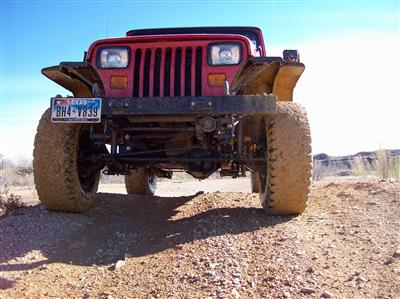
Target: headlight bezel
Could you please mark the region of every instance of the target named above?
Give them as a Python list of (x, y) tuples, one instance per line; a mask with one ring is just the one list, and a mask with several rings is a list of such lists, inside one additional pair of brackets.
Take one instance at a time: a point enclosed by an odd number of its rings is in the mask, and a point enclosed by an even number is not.
[[(243, 50), (242, 49), (242, 44), (239, 42), (234, 42), (220, 42), (210, 43), (207, 48), (207, 64), (210, 66), (215, 67), (234, 66), (239, 65), (242, 61), (242, 54)], [(213, 64), (212, 61), (212, 49), (214, 46), (218, 46), (220, 45), (231, 45), (238, 46), (239, 52), (239, 59), (237, 63), (225, 64)]]
[[(103, 69), (111, 70), (114, 69), (118, 70), (125, 69), (129, 68), (131, 59), (131, 51), (130, 47), (126, 46), (102, 46), (104, 47), (100, 47), (97, 51), (97, 64), (98, 68)], [(119, 49), (126, 50), (127, 52), (127, 60), (126, 65), (119, 67), (112, 66), (112, 67), (103, 66), (101, 60), (102, 51), (106, 50), (109, 49)]]

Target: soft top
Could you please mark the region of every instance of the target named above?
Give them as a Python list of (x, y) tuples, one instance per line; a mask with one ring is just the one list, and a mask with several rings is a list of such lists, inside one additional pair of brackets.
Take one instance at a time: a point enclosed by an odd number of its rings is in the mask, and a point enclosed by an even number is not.
[(232, 27), (193, 27), (171, 28), (165, 28), (143, 29), (137, 29), (131, 30), (126, 33), (127, 36), (134, 36), (157, 35), (162, 35), (171, 34), (175, 35), (180, 34), (237, 34), (246, 36), (256, 44), (256, 46), (261, 46), (260, 38), (260, 34), (261, 30), (256, 27), (230, 26)]

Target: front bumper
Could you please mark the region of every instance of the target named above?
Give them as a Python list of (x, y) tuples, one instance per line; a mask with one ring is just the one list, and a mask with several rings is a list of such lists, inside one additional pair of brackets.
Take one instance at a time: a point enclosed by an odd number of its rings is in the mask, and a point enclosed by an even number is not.
[(157, 97), (135, 98), (131, 97), (117, 98), (102, 98), (102, 116), (107, 116), (158, 115), (191, 115), (195, 116), (208, 115), (247, 114), (245, 115), (264, 114), (271, 114), (276, 112), (277, 96), (270, 94), (268, 95), (253, 95), (226, 96), (204, 97)]

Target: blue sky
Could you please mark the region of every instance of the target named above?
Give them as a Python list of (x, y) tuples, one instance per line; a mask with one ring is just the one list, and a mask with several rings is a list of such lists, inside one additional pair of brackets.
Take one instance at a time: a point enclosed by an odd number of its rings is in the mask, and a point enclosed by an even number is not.
[[(305, 79), (299, 81), (299, 95), (307, 100), (298, 99), (309, 110), (311, 120), (319, 126), (313, 134), (315, 152), (325, 152), (335, 154), (343, 154), (364, 150), (371, 150), (381, 147), (400, 147), (398, 114), (399, 90), (400, 9), (398, 1), (209, 1), (42, 1), (13, 1), (1, 0), (1, 61), (0, 152), (15, 158), (31, 155), (33, 137), (38, 119), (48, 104), (50, 97), (58, 93), (66, 94), (65, 90), (43, 77), (40, 72), (41, 68), (57, 64), (61, 61), (81, 61), (84, 52), (93, 41), (99, 38), (121, 36), (130, 29), (139, 28), (224, 25), (240, 25), (257, 26), (263, 30), (268, 52), (272, 55), (279, 55), (283, 49), (297, 47), (302, 54), (303, 61), (306, 65)], [(328, 124), (324, 115), (326, 106), (337, 99), (328, 97), (326, 105), (320, 103), (325, 100), (318, 95), (331, 88), (338, 93), (338, 82), (318, 82), (325, 77), (335, 81), (346, 80), (332, 75), (332, 70), (339, 74), (338, 63), (350, 61), (345, 73), (353, 73), (357, 83), (355, 87), (347, 86), (346, 90), (353, 98), (347, 100), (358, 103), (351, 109), (357, 109), (374, 100), (373, 97), (354, 98), (354, 88), (385, 90), (384, 96), (391, 99), (385, 105), (392, 106), (388, 114), (382, 110), (384, 125), (372, 137), (363, 132), (356, 136), (363, 136), (359, 140), (350, 135), (344, 126), (338, 128), (347, 138), (342, 146), (327, 139), (321, 128), (327, 129), (330, 134), (338, 134), (332, 119)], [(366, 109), (356, 120), (348, 113), (348, 124), (371, 122), (373, 110)], [(363, 81), (369, 82), (366, 76), (367, 64), (369, 73), (379, 73), (380, 79), (373, 84), (378, 86), (363, 86)], [(353, 60), (359, 59), (358, 50), (366, 60), (364, 64), (358, 64), (353, 68), (349, 55), (354, 55)], [(383, 60), (390, 64), (387, 69), (373, 63)], [(334, 58), (336, 62), (329, 67), (321, 68), (321, 63), (327, 63)], [(379, 132), (384, 129), (388, 130), (382, 138)], [(18, 151), (10, 145), (14, 143), (18, 146)], [(387, 75), (388, 81), (381, 78)], [(356, 50), (357, 45), (364, 47)]]

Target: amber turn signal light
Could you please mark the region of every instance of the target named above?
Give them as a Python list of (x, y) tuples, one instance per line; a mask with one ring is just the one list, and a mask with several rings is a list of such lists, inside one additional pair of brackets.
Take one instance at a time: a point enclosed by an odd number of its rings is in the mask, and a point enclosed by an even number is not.
[(126, 76), (111, 76), (110, 81), (110, 87), (113, 89), (124, 89), (128, 87), (128, 77)]
[(209, 74), (208, 77), (208, 85), (211, 87), (224, 87), (224, 83), (226, 79), (226, 78), (225, 74)]

